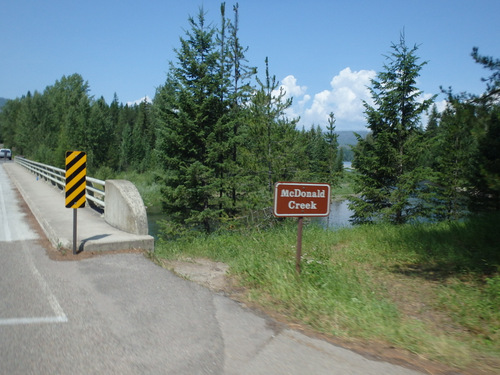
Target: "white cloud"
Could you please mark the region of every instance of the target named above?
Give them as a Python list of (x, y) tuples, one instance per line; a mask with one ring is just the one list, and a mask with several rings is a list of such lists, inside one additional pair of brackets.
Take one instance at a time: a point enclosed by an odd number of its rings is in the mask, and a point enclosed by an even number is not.
[(311, 99), (311, 96), (306, 94), (307, 95), (304, 95), (303, 99), (299, 101), (298, 102), (299, 105), (303, 107), (304, 107), (307, 102)]
[[(374, 105), (369, 89), (371, 85), (371, 80), (375, 78), (377, 72), (370, 70), (351, 71), (350, 67), (346, 67), (331, 79), (329, 89), (312, 94), (306, 94), (307, 86), (298, 85), (298, 80), (292, 75), (285, 77), (281, 86), (287, 93), (286, 97), (294, 96), (293, 106), (285, 114), (291, 118), (301, 117), (299, 126), (303, 126), (307, 129), (312, 125), (319, 125), (324, 128), (328, 123), (329, 114), (333, 112), (336, 119), (336, 131), (347, 130), (361, 130), (366, 128), (365, 108), (363, 104), (364, 100), (370, 105)], [(436, 103), (439, 112), (443, 111), (447, 102), (443, 100)], [(432, 94), (423, 93), (419, 101), (430, 98)], [(424, 113), (422, 117), (422, 126), (426, 126), (428, 118)]]
[(358, 122), (364, 120), (364, 110), (363, 101), (371, 102), (371, 96), (368, 89), (371, 83), (371, 79), (375, 78), (375, 71), (363, 70), (357, 72), (353, 72), (347, 67), (334, 77), (330, 83), (332, 88), (331, 93), (334, 104), (334, 112), (338, 120), (354, 121)]
[(294, 119), (300, 117), (306, 103), (310, 100), (310, 96), (305, 94), (307, 90), (307, 86), (301, 86), (297, 84), (297, 79), (292, 75), (287, 75), (281, 82), (280, 87), (272, 92), (272, 96), (279, 96), (282, 91), (284, 94), (283, 101), (293, 97), (293, 105), (285, 111), (285, 115), (290, 119)]
[[(285, 93), (285, 99), (292, 97), (296, 98), (304, 95), (307, 89), (307, 87), (305, 86), (301, 86), (297, 85), (297, 79), (292, 75), (287, 75), (282, 81), (280, 87)], [(278, 95), (280, 90), (276, 90), (278, 91), (273, 92), (274, 95)]]
[(130, 107), (135, 105), (139, 105), (141, 103), (145, 101), (149, 103), (152, 103), (151, 97), (150, 99), (146, 94), (146, 96), (139, 99), (135, 101), (127, 102), (126, 105), (128, 105)]
[(439, 113), (442, 113), (446, 108), (448, 103), (446, 99), (445, 101), (443, 98), (443, 100), (436, 102), (435, 103), (436, 106)]
[(301, 124), (307, 128), (312, 125), (326, 126), (329, 114), (333, 112), (336, 119), (336, 130), (359, 130), (365, 127), (364, 118), (364, 112), (363, 99), (370, 103), (371, 99), (368, 88), (376, 73), (371, 70), (352, 71), (348, 66), (337, 75), (333, 77), (330, 83), (331, 89), (322, 91), (313, 95), (313, 96), (306, 94), (307, 87), (298, 85), (295, 77), (290, 75), (284, 78), (282, 86), (295, 98), (293, 107), (287, 114), (293, 113), (301, 116)]
[(314, 95), (312, 106), (305, 110), (305, 116), (309, 118), (323, 118), (327, 117), (329, 112), (332, 112), (327, 110), (333, 106), (333, 99), (330, 91), (325, 90), (321, 92)]

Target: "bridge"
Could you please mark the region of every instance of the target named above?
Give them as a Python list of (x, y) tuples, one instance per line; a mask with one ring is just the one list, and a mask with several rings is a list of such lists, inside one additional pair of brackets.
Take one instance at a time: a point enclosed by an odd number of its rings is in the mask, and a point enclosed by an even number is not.
[[(136, 188), (131, 182), (124, 180), (110, 180), (104, 181), (88, 177), (86, 194), (88, 203), (85, 208), (79, 208), (77, 214), (77, 235), (76, 248), (78, 252), (85, 251), (106, 251), (140, 249), (150, 251), (154, 251), (154, 238), (148, 234), (147, 215), (143, 202)], [(17, 157), (14, 162), (4, 162), (3, 166), (11, 181), (17, 188), (43, 230), (48, 239), (55, 248), (62, 249), (73, 249), (73, 209), (65, 208), (65, 171), (55, 167)]]

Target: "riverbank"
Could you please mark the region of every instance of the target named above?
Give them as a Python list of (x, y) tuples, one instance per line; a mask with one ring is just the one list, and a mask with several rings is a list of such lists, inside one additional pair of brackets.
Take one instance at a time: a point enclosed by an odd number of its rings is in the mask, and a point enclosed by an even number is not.
[(207, 259), (227, 265), (231, 288), (236, 298), (277, 317), (281, 320), (336, 340), (373, 347), (396, 348), (405, 352), (409, 358), (418, 358), (441, 364), (468, 374), (494, 374), (500, 367), (500, 284), (497, 236), (500, 220), (498, 216), (492, 218), (456, 223), (427, 224), (408, 226), (395, 226), (375, 225), (328, 231), (312, 224), (304, 229), (302, 271), (298, 278), (295, 272), (294, 261), (297, 229), (295, 221), (268, 231), (250, 231), (199, 237), (157, 244), (155, 256), (160, 262), (190, 259)]

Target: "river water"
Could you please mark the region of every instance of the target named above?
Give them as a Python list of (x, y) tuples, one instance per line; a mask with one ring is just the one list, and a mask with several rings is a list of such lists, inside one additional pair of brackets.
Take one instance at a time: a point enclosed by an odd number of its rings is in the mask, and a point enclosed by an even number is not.
[(330, 205), (330, 212), (329, 216), (325, 217), (319, 218), (319, 221), (323, 227), (332, 229), (336, 229), (344, 227), (351, 227), (352, 225), (349, 220), (353, 212), (348, 208), (348, 200), (343, 200), (341, 201), (332, 201)]
[[(342, 201), (332, 201), (330, 205), (330, 213), (328, 217), (315, 218), (313, 220), (317, 222), (325, 228), (335, 229), (352, 226), (349, 219), (353, 212), (348, 207), (348, 203), (347, 199)], [(159, 213), (148, 213), (148, 222), (149, 234), (157, 239), (160, 230), (159, 221), (167, 219), (166, 215)]]

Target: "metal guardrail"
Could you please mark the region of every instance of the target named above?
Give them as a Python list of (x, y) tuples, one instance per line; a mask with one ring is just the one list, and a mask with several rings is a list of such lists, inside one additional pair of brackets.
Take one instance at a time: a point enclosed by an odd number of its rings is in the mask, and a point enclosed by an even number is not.
[[(15, 162), (24, 167), (39, 177), (44, 178), (47, 182), (49, 181), (62, 190), (65, 190), (65, 170), (55, 167), (27, 159), (22, 157), (16, 156), (15, 158)], [(104, 197), (105, 199), (105, 181), (87, 176), (86, 179), (86, 198), (99, 208), (104, 210), (105, 206)]]

